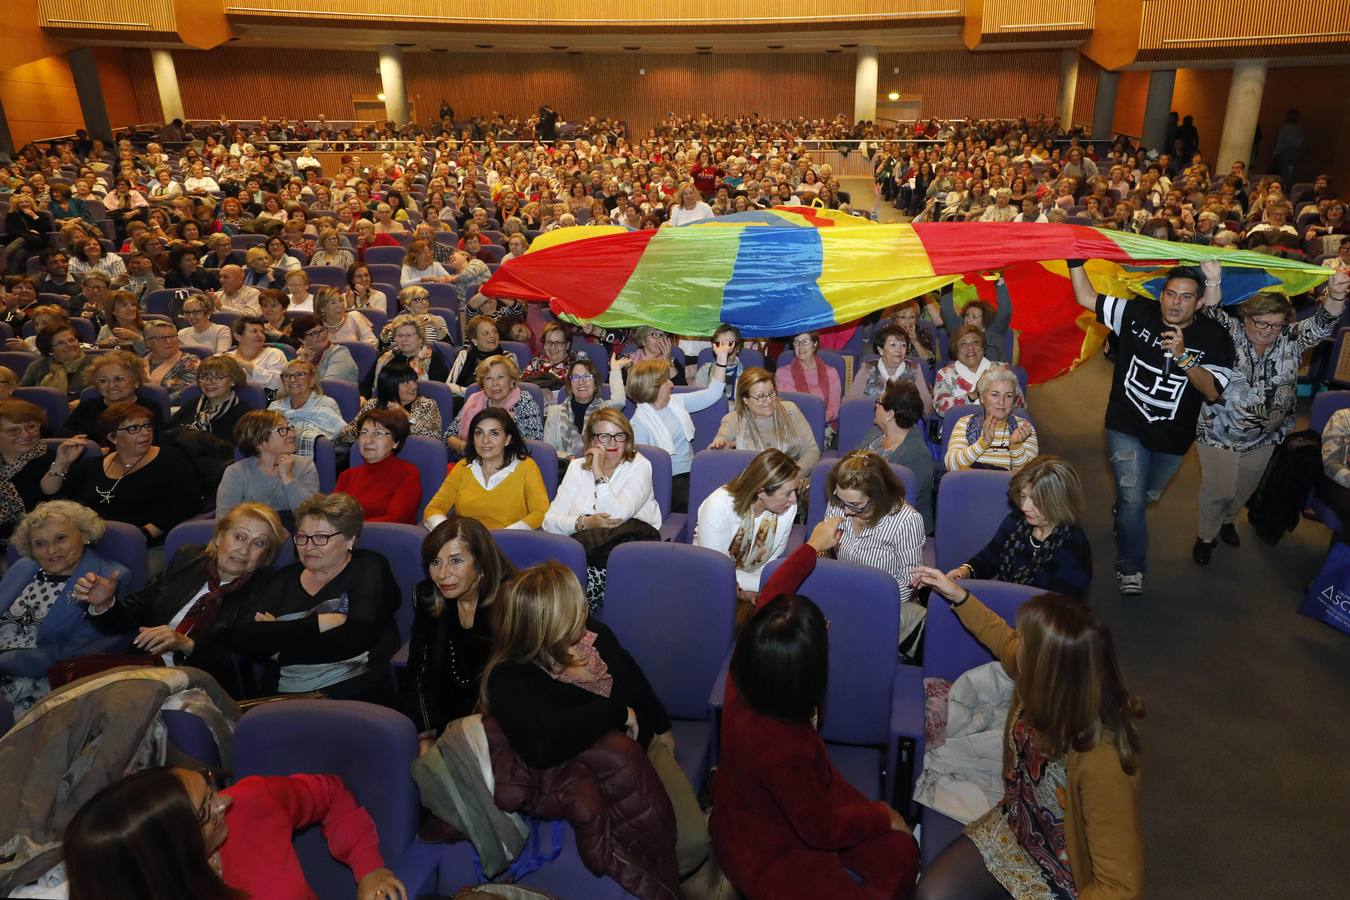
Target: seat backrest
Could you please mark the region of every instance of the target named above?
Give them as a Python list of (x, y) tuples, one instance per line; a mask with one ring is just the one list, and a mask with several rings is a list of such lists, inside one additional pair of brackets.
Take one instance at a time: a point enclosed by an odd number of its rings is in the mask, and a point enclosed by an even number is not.
[(440, 411), (442, 430), (448, 429), (455, 416), (454, 399), (454, 394), (447, 383), (427, 380), (418, 382), (418, 396), (430, 398), (438, 405)]
[[(929, 601), (925, 629), (924, 676), (942, 678), (952, 681), (968, 670), (984, 664), (993, 659), (992, 653), (962, 625), (948, 603), (933, 595)], [(1040, 589), (1025, 585), (996, 581), (969, 580), (961, 583), (976, 597), (1010, 624), (1015, 624), (1017, 610), (1026, 601), (1042, 593)]]
[(826, 408), (824, 399), (816, 394), (789, 392), (783, 392), (778, 395), (781, 400), (790, 401), (796, 404), (808, 423), (815, 438), (818, 449), (824, 449), (825, 445)]
[(20, 351), (0, 351), (0, 366), (4, 366), (14, 371), (20, 380), (30, 365), (40, 359), (40, 354)]
[(609, 376), (610, 355), (607, 349), (601, 344), (575, 336), (572, 340), (572, 351), (579, 353), (584, 353), (590, 361), (594, 363), (599, 371), (601, 384), (596, 387), (606, 384)]
[[(712, 405), (702, 410), (689, 413), (696, 429), (690, 448), (696, 453), (704, 449), (713, 441), (724, 417), (728, 410), (728, 403), (725, 397), (720, 397)], [(673, 393), (678, 394), (695, 393), (704, 389), (696, 387), (675, 387)], [(631, 413), (626, 409), (631, 420)]]
[[(455, 311), (455, 317), (457, 320), (461, 294), (459, 286), (453, 284), (433, 283), (427, 283), (420, 286), (427, 290), (432, 307), (449, 309)], [(390, 298), (391, 304), (396, 302), (396, 296)]]
[[(161, 422), (167, 422), (171, 414), (171, 404), (167, 390), (160, 386), (146, 384), (137, 390), (158, 409)], [(99, 393), (97, 388), (85, 388), (80, 395), (80, 401), (84, 402), (99, 399)]]
[(400, 603), (395, 615), (400, 641), (405, 643), (410, 636), (413, 619), (412, 593), (415, 586), (428, 576), (421, 564), (421, 544), (426, 535), (425, 529), (420, 526), (398, 523), (368, 522), (364, 526), (357, 546), (380, 554), (388, 561), (399, 588)]
[(318, 474), (321, 493), (331, 493), (334, 489), (336, 482), (336, 458), (334, 445), (326, 436), (320, 435), (314, 439), (313, 450), (313, 458)]
[(123, 522), (107, 520), (104, 537), (93, 546), (103, 558), (120, 563), (128, 568), (130, 575), (129, 581), (125, 587), (129, 590), (137, 590), (146, 584), (149, 574), (146, 540), (144, 533), (137, 527)]
[[(689, 485), (688, 508), (691, 523), (697, 522), (699, 507), (710, 494), (739, 475), (757, 455), (754, 450), (703, 450), (695, 455), (691, 465)], [(694, 542), (695, 528), (692, 524), (686, 531), (686, 538), (689, 543)]]
[(357, 385), (353, 382), (329, 378), (321, 380), (320, 385), (324, 394), (336, 402), (344, 420), (350, 422), (354, 420), (360, 408), (361, 400)]
[(337, 343), (349, 351), (357, 367), (359, 381), (364, 382), (370, 375), (378, 359), (378, 350), (365, 343), (357, 341), (344, 341)]
[[(829, 501), (826, 495), (827, 480), (831, 470), (839, 463), (839, 459), (823, 459), (816, 463), (811, 472), (805, 532), (808, 537), (816, 524), (823, 520)], [(917, 488), (917, 479), (913, 471), (905, 466), (892, 463), (891, 468), (903, 484), (907, 500), (912, 504)]]
[(401, 266), (407, 253), (405, 248), (393, 246), (376, 246), (365, 249), (364, 260), (371, 265), (380, 264)]
[(859, 448), (869, 429), (873, 427), (875, 419), (876, 402), (875, 398), (864, 397), (841, 402), (838, 429), (838, 443), (841, 454)]
[[(382, 248), (371, 248), (366, 251), (366, 261), (371, 272), (372, 282), (384, 283), (395, 286), (401, 285), (401, 267), (402, 259), (406, 252), (400, 248), (384, 247)], [(396, 260), (392, 262), (383, 262), (371, 259), (369, 254), (379, 250), (383, 250), (398, 254)], [(396, 290), (387, 296), (388, 305), (391, 309), (396, 307), (398, 291)]]
[(556, 496), (558, 484), (558, 458), (556, 449), (551, 445), (539, 440), (527, 440), (530, 455), (540, 470), (550, 501)]
[(991, 470), (961, 470), (948, 473), (940, 480), (937, 501), (935, 539), (935, 560), (937, 568), (947, 571), (969, 560), (988, 543), (1011, 510), (1007, 495), (1011, 473)]
[(570, 537), (547, 532), (522, 529), (494, 529), (491, 534), (503, 555), (519, 570), (553, 560), (571, 568), (584, 590), (587, 580), (585, 552), (580, 543)]
[(638, 444), (637, 450), (651, 464), (653, 491), (663, 521), (670, 517), (672, 498), (672, 466), (669, 454), (659, 447)]
[[(830, 624), (828, 632), (830, 656), (828, 684), (821, 734), (825, 740), (838, 743), (874, 745), (888, 742), (899, 627), (899, 593), (895, 579), (877, 568), (823, 558), (797, 592), (815, 601)], [(765, 568), (761, 586), (783, 561), (777, 559)]]
[(50, 434), (59, 433), (70, 412), (65, 392), (55, 388), (33, 386), (35, 387), (17, 387), (14, 392), (15, 399), (27, 401), (42, 408), (46, 414), (47, 420), (44, 432)]
[(1316, 431), (1320, 434), (1333, 414), (1340, 409), (1350, 407), (1350, 389), (1340, 391), (1327, 391), (1317, 394), (1313, 399), (1309, 416), (1309, 429)]
[[(441, 439), (411, 434), (405, 441), (398, 454), (398, 458), (417, 466), (421, 482), (421, 498), (418, 509), (418, 517), (420, 521), (426, 507), (446, 478), (448, 461), (447, 447)], [(366, 464), (359, 451), (353, 448), (349, 464), (354, 467)]]
[[(708, 698), (732, 646), (736, 599), (735, 569), (730, 557), (706, 548), (651, 542), (631, 542), (615, 548), (608, 561), (604, 622), (614, 631), (624, 649), (634, 657), (671, 716), (686, 719), (705, 719), (709, 712)], [(661, 572), (661, 577), (653, 579), (652, 572)]]
[[(419, 794), (409, 769), (418, 752), (416, 726), (403, 714), (378, 705), (352, 701), (295, 699), (284, 703), (264, 704), (241, 719), (234, 734), (235, 774), (240, 778), (255, 775), (327, 774), (339, 776), (376, 825), (383, 858), (391, 863), (400, 858), (415, 839), (420, 809)], [(341, 900), (355, 897), (355, 884), (351, 870), (332, 855), (318, 824), (299, 832), (293, 840), (306, 880), (316, 896)]]
[(515, 341), (501, 341), (499, 345), (501, 352), (507, 352), (512, 354), (521, 368), (524, 368), (533, 356), (533, 350), (527, 343)]
[(342, 287), (346, 285), (346, 270), (340, 266), (318, 265), (304, 266), (305, 273), (309, 275), (311, 284), (319, 286), (325, 286)]

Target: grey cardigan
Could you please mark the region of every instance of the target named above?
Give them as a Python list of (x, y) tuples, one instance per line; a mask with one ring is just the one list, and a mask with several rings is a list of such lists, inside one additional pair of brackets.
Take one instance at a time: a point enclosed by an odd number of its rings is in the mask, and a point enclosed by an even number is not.
[(215, 515), (219, 518), (239, 504), (245, 502), (259, 502), (271, 507), (281, 514), (292, 513), (306, 499), (319, 491), (319, 480), (316, 466), (312, 459), (298, 456), (294, 459), (293, 480), (288, 484), (283, 484), (279, 476), (267, 476), (260, 471), (258, 457), (252, 456), (235, 462), (226, 468), (217, 491)]

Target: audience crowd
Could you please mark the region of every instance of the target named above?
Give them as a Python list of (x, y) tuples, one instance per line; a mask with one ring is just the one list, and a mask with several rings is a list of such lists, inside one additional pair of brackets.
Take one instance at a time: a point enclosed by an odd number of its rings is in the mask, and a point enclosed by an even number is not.
[[(1193, 127), (1180, 123), (1157, 153), (1124, 139), (1097, 143), (1050, 120), (922, 122), (894, 130), (835, 121), (671, 117), (640, 138), (600, 118), (562, 126), (557, 112), (456, 121), (446, 105), (427, 129), (275, 122), (169, 124), (149, 142), (130, 134), (110, 146), (84, 137), (28, 147), (0, 175), (6, 239), (0, 313), (14, 368), (0, 368), (0, 530), (18, 556), (0, 582), (0, 699), (22, 716), (57, 686), (58, 663), (110, 651), (108, 663), (201, 667), (237, 698), (317, 693), (402, 709), (430, 754), (475, 710), (492, 718), (524, 767), (560, 767), (613, 732), (635, 740), (669, 802), (672, 864), (687, 877), (715, 850), (735, 886), (751, 897), (909, 896), (919, 865), (905, 810), (865, 797), (834, 770), (820, 735), (829, 621), (800, 589), (820, 559), (883, 571), (897, 588), (900, 660), (922, 662), (927, 606), (946, 602), (1015, 680), (1002, 777), (1007, 796), (936, 861), (918, 896), (1143, 896), (1137, 795), (1141, 702), (1127, 690), (1106, 628), (1088, 607), (1092, 567), (1078, 473), (1040, 445), (1006, 290), (958, 309), (948, 290), (834, 329), (748, 341), (730, 324), (707, 336), (576, 326), (478, 291), (494, 270), (548, 231), (592, 222), (648, 230), (785, 204), (876, 215), (883, 202), (920, 221), (1073, 222), (1319, 262), (1337, 271), (1304, 314), (1273, 293), (1224, 309), (1218, 263), (1169, 270), (1158, 302), (1096, 294), (1077, 259), (1068, 261), (1077, 301), (1115, 335), (1106, 431), (1115, 486), (1116, 580), (1122, 595), (1144, 592), (1148, 504), (1160, 496), (1193, 442), (1203, 469), (1194, 560), (1208, 565), (1217, 540), (1238, 545), (1234, 519), (1292, 427), (1299, 365), (1332, 334), (1350, 293), (1350, 224), (1326, 177), (1302, 186), (1202, 158)], [(147, 827), (182, 831), (173, 878), (194, 896), (234, 896), (259, 878), (242, 860), (264, 819), (277, 834), (321, 820), (366, 899), (405, 891), (383, 863), (369, 820), (337, 778), (245, 779), (223, 792), (199, 772), (163, 768), (109, 786), (72, 819), (66, 838), (72, 899), (138, 894)], [(674, 536), (731, 560), (738, 632), (726, 686), (721, 765), (710, 824), (677, 757), (669, 713), (636, 659), (603, 623), (609, 555), (624, 543), (669, 539)], [(958, 524), (986, 537), (976, 554), (945, 574), (931, 565), (940, 483), (969, 470), (996, 470), (1010, 505), (993, 520)], [(1328, 425), (1320, 497), (1350, 512), (1350, 416), (1339, 412)], [(512, 565), (510, 532), (525, 530), (579, 543), (586, 567)], [(1044, 590), (1009, 627), (962, 585), (976, 578)], [(852, 197), (811, 149), (863, 155), (875, 172), (871, 196)], [(146, 544), (144, 584), (100, 542), (129, 533)], [(391, 556), (364, 536), (421, 524), (426, 535)], [(211, 517), (209, 542), (174, 545), (170, 533), (199, 516)], [(408, 563), (421, 564), (415, 588), (401, 582)]]

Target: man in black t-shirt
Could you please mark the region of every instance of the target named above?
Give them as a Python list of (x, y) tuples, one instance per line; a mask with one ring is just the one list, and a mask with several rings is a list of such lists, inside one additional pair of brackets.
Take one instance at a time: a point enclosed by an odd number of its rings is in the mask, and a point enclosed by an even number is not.
[(1070, 261), (1070, 273), (1077, 300), (1118, 336), (1119, 345), (1105, 420), (1108, 450), (1116, 490), (1115, 527), (1117, 546), (1116, 574), (1121, 594), (1142, 594), (1147, 548), (1146, 507), (1160, 497), (1194, 439), (1201, 404), (1216, 402), (1228, 382), (1236, 354), (1227, 332), (1213, 319), (1196, 316), (1203, 286), (1218, 286), (1222, 269), (1217, 261), (1206, 262), (1200, 271), (1182, 266), (1169, 271), (1158, 302), (1097, 295), (1079, 261)]

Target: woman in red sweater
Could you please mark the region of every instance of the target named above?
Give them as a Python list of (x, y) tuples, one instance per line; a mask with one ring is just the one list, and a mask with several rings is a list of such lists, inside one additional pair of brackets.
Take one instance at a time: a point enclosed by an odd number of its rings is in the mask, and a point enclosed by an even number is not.
[(306, 880), (291, 841), (296, 830), (319, 824), (333, 856), (350, 867), (357, 882), (357, 900), (408, 900), (405, 887), (383, 863), (375, 824), (337, 776), (304, 774), (281, 777), (247, 777), (221, 792), (206, 773), (166, 767), (138, 772), (101, 790), (74, 815), (64, 835), (64, 852), (71, 900), (119, 900), (130, 897), (163, 900), (191, 897), (203, 900), (317, 900)]
[(336, 491), (353, 496), (361, 506), (367, 522), (389, 522), (416, 524), (422, 495), (420, 472), (416, 466), (396, 456), (411, 432), (409, 418), (404, 409), (393, 407), (375, 407), (364, 412), (356, 421), (356, 450), (364, 461), (364, 465), (353, 465), (341, 474), (337, 480)]
[(918, 872), (917, 846), (903, 817), (884, 802), (868, 800), (834, 768), (816, 728), (828, 672), (828, 624), (816, 604), (794, 593), (815, 567), (816, 557), (835, 546), (839, 517), (820, 522), (807, 542), (785, 560), (759, 593), (759, 609), (742, 631), (733, 654), (723, 713), (720, 760), (710, 824), (716, 855), (730, 881), (751, 900), (830, 897), (836, 900), (890, 900), (909, 897)]

